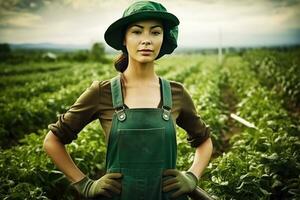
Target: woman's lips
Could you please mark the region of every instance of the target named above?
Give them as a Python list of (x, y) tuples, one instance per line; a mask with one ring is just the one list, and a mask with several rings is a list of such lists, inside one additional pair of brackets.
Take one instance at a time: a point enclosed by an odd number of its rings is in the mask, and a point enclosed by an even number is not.
[(153, 52), (153, 50), (149, 49), (142, 49), (137, 51), (148, 52)]
[(139, 52), (143, 55), (148, 55), (152, 53), (153, 51), (154, 50), (145, 49), (141, 49), (143, 50), (138, 50), (138, 52)]

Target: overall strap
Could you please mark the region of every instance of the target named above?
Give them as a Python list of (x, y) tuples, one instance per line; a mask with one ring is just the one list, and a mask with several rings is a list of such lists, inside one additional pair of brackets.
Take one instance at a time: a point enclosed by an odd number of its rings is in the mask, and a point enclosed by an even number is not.
[(160, 77), (162, 85), (162, 91), (163, 103), (163, 107), (170, 109), (172, 108), (172, 96), (170, 83), (169, 81), (164, 79)]
[(120, 79), (120, 75), (119, 75), (115, 76), (115, 77), (111, 79), (111, 89), (112, 97), (113, 107), (116, 109), (122, 108), (124, 106), (123, 102), (123, 98), (122, 93)]
[(111, 79), (111, 88), (112, 98), (113, 106), (117, 115), (119, 121), (123, 121), (126, 119), (126, 115), (124, 109), (124, 105), (122, 93), (120, 78), (120, 75), (118, 75)]
[(162, 116), (165, 121), (169, 120), (171, 112), (172, 106), (172, 94), (171, 89), (170, 82), (160, 77), (162, 85), (162, 92), (163, 104), (162, 108), (163, 110), (163, 114)]
[[(124, 110), (124, 105), (122, 93), (120, 78), (120, 75), (117, 76), (111, 79), (111, 86), (112, 98), (113, 106), (116, 111), (119, 121), (124, 121), (126, 118), (126, 114)], [(164, 120), (168, 121), (170, 117), (172, 105), (172, 96), (170, 82), (160, 77), (159, 77), (161, 81), (163, 104), (162, 106), (163, 112), (162, 116)]]

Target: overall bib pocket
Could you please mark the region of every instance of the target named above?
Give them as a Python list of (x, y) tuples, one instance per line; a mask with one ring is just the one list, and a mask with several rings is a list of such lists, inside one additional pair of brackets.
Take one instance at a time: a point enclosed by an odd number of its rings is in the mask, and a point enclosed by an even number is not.
[(161, 168), (162, 163), (164, 163), (165, 154), (163, 150), (162, 152), (160, 147), (162, 147), (165, 143), (165, 129), (163, 126), (162, 128), (140, 129), (118, 129), (118, 147), (119, 163), (121, 167), (138, 168), (150, 167), (152, 168), (156, 166)]

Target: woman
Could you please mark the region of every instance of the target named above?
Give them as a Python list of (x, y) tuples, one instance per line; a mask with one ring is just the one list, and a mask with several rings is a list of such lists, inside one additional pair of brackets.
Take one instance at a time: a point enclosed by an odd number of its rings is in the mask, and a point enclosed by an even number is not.
[[(187, 199), (187, 195), (194, 191), (198, 180), (209, 161), (212, 151), (212, 145), (208, 128), (196, 113), (195, 107), (189, 94), (181, 84), (173, 81), (169, 81), (157, 76), (154, 70), (154, 61), (164, 55), (172, 53), (177, 46), (177, 37), (179, 21), (176, 16), (170, 13), (159, 3), (148, 1), (141, 1), (134, 3), (126, 9), (121, 18), (109, 26), (105, 34), (105, 40), (112, 47), (123, 52), (122, 56), (115, 62), (115, 68), (122, 73), (112, 79), (99, 82), (95, 81), (77, 100), (73, 106), (64, 114), (60, 116), (58, 122), (49, 125), (50, 130), (44, 141), (44, 148), (57, 166), (68, 178), (72, 184), (83, 196), (91, 198), (132, 200), (137, 199), (145, 199), (154, 200), (175, 198), (180, 199)], [(63, 146), (71, 142), (85, 125), (97, 118), (99, 118), (107, 138), (106, 174), (98, 180), (91, 180), (78, 169)], [(176, 136), (175, 123), (187, 131), (189, 143), (196, 149), (194, 162), (188, 171), (182, 171), (176, 170)]]

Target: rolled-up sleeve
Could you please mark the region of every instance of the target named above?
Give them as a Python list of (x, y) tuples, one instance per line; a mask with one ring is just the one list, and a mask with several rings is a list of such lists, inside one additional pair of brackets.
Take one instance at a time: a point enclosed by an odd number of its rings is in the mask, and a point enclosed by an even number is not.
[(187, 133), (188, 135), (187, 140), (190, 144), (193, 147), (197, 147), (203, 143), (204, 141), (210, 137), (210, 130), (209, 126), (205, 124), (205, 123), (197, 113), (195, 106), (192, 99), (187, 90), (184, 86), (182, 86), (181, 109), (178, 117), (176, 120), (177, 125), (184, 129)]
[(97, 118), (99, 113), (99, 108), (98, 110), (99, 102), (99, 81), (93, 81), (93, 83), (83, 92), (72, 106), (63, 114), (59, 115), (58, 120), (56, 123), (49, 124), (48, 127), (61, 141), (64, 144), (70, 144), (73, 140), (77, 138), (77, 134), (89, 123)]

